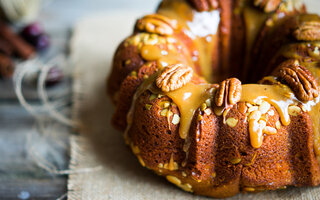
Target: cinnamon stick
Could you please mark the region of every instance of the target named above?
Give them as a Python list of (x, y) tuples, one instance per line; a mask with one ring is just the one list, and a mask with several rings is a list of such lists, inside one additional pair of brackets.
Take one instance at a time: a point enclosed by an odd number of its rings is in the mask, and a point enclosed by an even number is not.
[(14, 69), (14, 65), (11, 58), (9, 56), (2, 54), (0, 54), (0, 77), (3, 78), (10, 78), (13, 74)]
[(0, 37), (7, 41), (10, 45), (12, 45), (14, 52), (20, 57), (24, 59), (25, 59), (29, 58), (35, 54), (35, 51), (33, 47), (23, 40), (20, 36), (13, 32), (9, 26), (2, 21), (0, 21)]
[(8, 56), (11, 56), (13, 53), (13, 48), (11, 44), (2, 38), (0, 38), (0, 53), (4, 54)]

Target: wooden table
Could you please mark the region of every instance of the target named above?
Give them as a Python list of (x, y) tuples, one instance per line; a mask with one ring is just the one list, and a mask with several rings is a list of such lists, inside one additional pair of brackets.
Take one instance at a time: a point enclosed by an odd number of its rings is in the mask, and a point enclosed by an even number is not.
[[(26, 143), (28, 131), (31, 131), (35, 120), (19, 105), (17, 101), (12, 99), (10, 100), (2, 101), (0, 105), (0, 152), (1, 156), (0, 165), (0, 199), (16, 199), (20, 196), (22, 200), (22, 197), (33, 197), (30, 199), (56, 199), (66, 192), (67, 176), (60, 176), (56, 177), (51, 175), (44, 170), (35, 165), (34, 160), (28, 155)], [(64, 165), (68, 165), (66, 161)]]
[[(54, 176), (38, 166), (28, 152), (27, 141), (28, 134), (35, 132), (34, 128), (35, 120), (19, 103), (13, 90), (12, 81), (8, 80), (4, 81), (0, 81), (0, 171), (0, 199), (56, 199), (67, 193), (67, 175)], [(68, 54), (68, 43), (74, 23), (81, 18), (94, 13), (114, 12), (121, 9), (122, 11), (132, 9), (141, 10), (141, 12), (154, 10), (158, 0), (119, 0), (115, 1), (111, 0), (96, 0), (92, 1), (84, 0), (55, 0), (45, 5), (41, 12), (38, 20), (43, 24), (46, 30), (50, 34), (52, 44), (50, 50), (45, 55), (46, 58), (61, 53)], [(26, 85), (25, 95), (30, 103), (34, 105), (38, 105), (39, 101), (35, 91), (35, 87), (31, 85)], [(69, 91), (71, 97), (71, 81), (66, 81), (50, 90), (48, 95), (63, 91)], [(68, 166), (68, 149), (61, 151), (63, 161), (58, 164), (61, 169), (66, 169)], [(67, 137), (65, 142), (67, 143)]]

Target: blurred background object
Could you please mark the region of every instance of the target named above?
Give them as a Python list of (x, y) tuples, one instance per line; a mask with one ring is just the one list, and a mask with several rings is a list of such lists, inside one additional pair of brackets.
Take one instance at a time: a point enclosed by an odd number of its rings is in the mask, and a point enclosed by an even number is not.
[(41, 0), (0, 0), (0, 5), (2, 13), (5, 17), (5, 18), (14, 23), (27, 23), (33, 21), (37, 16), (38, 15), (41, 4)]

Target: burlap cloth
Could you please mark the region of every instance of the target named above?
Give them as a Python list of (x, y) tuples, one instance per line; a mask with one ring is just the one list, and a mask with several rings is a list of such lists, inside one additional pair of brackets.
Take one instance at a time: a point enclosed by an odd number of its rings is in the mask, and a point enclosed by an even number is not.
[[(115, 48), (119, 41), (131, 32), (134, 19), (142, 13), (127, 13), (126, 15), (114, 14), (103, 15), (91, 17), (83, 20), (76, 25), (73, 37), (71, 43), (72, 61), (75, 66), (74, 77), (74, 99), (73, 116), (80, 124), (79, 131), (82, 136), (72, 136), (71, 141), (71, 154), (70, 169), (75, 170), (90, 167), (102, 166), (101, 170), (91, 172), (74, 174), (69, 176), (68, 187), (68, 198), (71, 200), (77, 200), (136, 199), (168, 199), (172, 200), (177, 199), (206, 199), (206, 198), (193, 195), (182, 191), (145, 168), (143, 168), (125, 145), (121, 133), (112, 128), (109, 121), (114, 110), (110, 100), (106, 97), (105, 80), (109, 70), (112, 57)], [(316, 188), (290, 188), (285, 190), (255, 194), (242, 194), (236, 196), (230, 199), (320, 199), (320, 187)], [(133, 16), (129, 18), (126, 16)]]

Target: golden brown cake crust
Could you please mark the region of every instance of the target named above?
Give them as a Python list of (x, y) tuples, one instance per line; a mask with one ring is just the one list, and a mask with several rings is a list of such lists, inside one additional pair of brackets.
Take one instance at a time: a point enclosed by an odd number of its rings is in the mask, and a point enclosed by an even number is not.
[[(149, 101), (151, 93), (149, 92), (142, 95), (137, 104), (133, 122), (129, 132), (128, 138), (140, 151), (139, 155), (147, 167), (152, 169), (162, 176), (174, 175), (184, 182), (196, 182), (195, 188), (208, 188), (203, 190), (193, 190), (198, 194), (207, 195), (209, 186), (212, 193), (215, 187), (227, 186), (235, 181), (239, 181), (237, 187), (245, 191), (253, 190), (257, 191), (272, 190), (290, 186), (318, 185), (320, 176), (318, 163), (313, 150), (313, 140), (311, 120), (307, 112), (303, 112), (297, 116), (291, 117), (291, 122), (289, 126), (282, 126), (275, 135), (266, 136), (262, 146), (258, 149), (251, 147), (248, 131), (248, 125), (246, 113), (241, 113), (238, 107), (244, 103), (239, 103), (230, 110), (226, 118), (234, 118), (239, 120), (237, 125), (233, 127), (223, 123), (223, 116), (218, 117), (212, 113), (208, 115), (204, 113), (200, 122), (197, 118), (202, 111), (197, 110), (190, 129), (190, 145), (185, 166), (182, 166), (186, 156), (183, 147), (184, 142), (179, 136), (178, 127), (170, 122), (170, 128), (166, 117), (160, 115), (162, 108), (158, 105), (165, 101), (172, 101), (166, 96)], [(280, 120), (276, 109), (272, 108), (274, 115), (268, 117), (267, 125), (272, 126)], [(171, 155), (179, 168), (172, 170), (164, 169), (165, 164), (170, 163)], [(179, 115), (179, 111), (176, 106), (172, 106), (172, 112)], [(147, 104), (152, 105), (150, 110), (144, 109)], [(188, 175), (183, 178), (182, 173)], [(163, 167), (158, 168), (159, 164)]]
[(109, 95), (113, 97), (113, 101), (117, 103), (115, 96), (117, 92), (120, 88), (120, 86), (122, 82), (125, 78), (131, 71), (136, 70), (145, 63), (144, 62), (139, 53), (137, 47), (131, 45), (125, 46), (124, 42), (119, 45), (119, 46), (114, 56), (113, 63), (112, 72), (111, 72), (107, 82), (107, 90)]
[(122, 82), (118, 93), (118, 98), (122, 100), (121, 101), (117, 101), (116, 110), (114, 116), (113, 114), (112, 122), (114, 126), (123, 131), (124, 131), (127, 126), (127, 121), (126, 116), (130, 108), (132, 100), (133, 100), (133, 96), (139, 85), (147, 78), (153, 74), (157, 70), (156, 65), (153, 61), (152, 63), (148, 63), (144, 65), (142, 65), (142, 67), (136, 71), (135, 70), (131, 72), (131, 74), (126, 77)]

